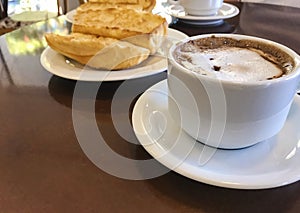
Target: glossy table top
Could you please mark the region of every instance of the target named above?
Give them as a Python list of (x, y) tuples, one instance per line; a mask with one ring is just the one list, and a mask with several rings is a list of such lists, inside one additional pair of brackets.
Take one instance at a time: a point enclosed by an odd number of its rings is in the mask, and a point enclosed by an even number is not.
[[(128, 159), (143, 160), (152, 158), (138, 143), (130, 123), (133, 106), (141, 93), (154, 84), (166, 78), (166, 72), (142, 78), (126, 81), (134, 90), (133, 94), (119, 98), (117, 111), (112, 110), (115, 92), (124, 85), (124, 81), (108, 82), (81, 82), (80, 85), (88, 89), (73, 98), (77, 82), (51, 75), (40, 65), (40, 55), (46, 45), (42, 34), (47, 31), (63, 32), (68, 30), (70, 26), (65, 20), (65, 15), (61, 17), (38, 23), (10, 33), (0, 37), (1, 58), (0, 69), (0, 119), (1, 123), (0, 140), (0, 212), (300, 212), (300, 182), (278, 188), (261, 190), (244, 190), (230, 189), (213, 186), (191, 180), (172, 171), (155, 178), (143, 179), (140, 167), (130, 168), (143, 180), (130, 180), (109, 174), (106, 169), (97, 167), (84, 152), (84, 145), (79, 143), (80, 135), (75, 129), (74, 116), (75, 112), (81, 116), (95, 121), (102, 139), (114, 152)], [(169, 26), (191, 35), (213, 32), (224, 32), (254, 35), (280, 42), (300, 53), (300, 8), (250, 3), (235, 3), (240, 9), (240, 14), (218, 26), (203, 27), (186, 25), (179, 22), (173, 23)], [(115, 168), (111, 173), (126, 171), (126, 164), (121, 161), (113, 161), (107, 157), (108, 153), (100, 151), (99, 160), (104, 159), (105, 168)], [(90, 111), (83, 107), (90, 101), (94, 101), (94, 108)], [(93, 139), (94, 132), (84, 132)], [(93, 89), (98, 88), (98, 93), (93, 95)], [(80, 102), (74, 109), (74, 100)], [(157, 168), (165, 169), (157, 162)], [(121, 130), (116, 126), (123, 126)]]

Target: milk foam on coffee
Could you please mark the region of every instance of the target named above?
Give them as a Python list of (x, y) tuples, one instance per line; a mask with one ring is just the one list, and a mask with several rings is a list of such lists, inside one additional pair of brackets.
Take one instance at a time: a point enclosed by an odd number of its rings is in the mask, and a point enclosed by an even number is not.
[(280, 77), (291, 71), (293, 67), (293, 61), (290, 56), (272, 46), (250, 41), (240, 41), (229, 38), (209, 37), (210, 38), (199, 39), (195, 41), (190, 41), (178, 47), (175, 52), (175, 58), (181, 65), (190, 70), (203, 75), (213, 76), (219, 79), (223, 79), (239, 81), (255, 81), (268, 80)]
[(251, 50), (240, 48), (232, 47), (228, 48), (221, 48), (216, 51), (212, 50), (208, 50), (201, 53), (192, 53), (189, 52), (184, 55), (192, 60), (182, 61), (182, 65), (190, 70), (203, 74), (210, 75), (216, 75), (218, 79), (223, 79), (243, 81), (257, 81), (271, 78), (283, 75), (283, 71), (275, 65), (261, 57), (258, 53)]

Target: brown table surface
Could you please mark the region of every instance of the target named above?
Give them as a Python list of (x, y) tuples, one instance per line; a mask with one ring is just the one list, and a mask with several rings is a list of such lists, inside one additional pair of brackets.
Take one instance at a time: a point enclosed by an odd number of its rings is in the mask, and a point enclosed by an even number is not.
[[(40, 65), (40, 55), (46, 44), (42, 38), (45, 31), (67, 31), (70, 27), (63, 16), (32, 25), (0, 37), (1, 56), (0, 71), (0, 119), (1, 123), (0, 138), (0, 212), (300, 212), (300, 182), (277, 188), (260, 190), (246, 190), (230, 189), (213, 186), (191, 180), (172, 171), (158, 177), (142, 180), (129, 180), (109, 174), (92, 163), (82, 150), (75, 133), (72, 112), (82, 112), (83, 118), (92, 117), (91, 112), (72, 107), (73, 93), (77, 82), (52, 75)], [(240, 9), (240, 15), (225, 21), (221, 26), (199, 27), (185, 25), (179, 22), (169, 25), (190, 35), (212, 32), (224, 32), (254, 35), (278, 41), (300, 53), (300, 9), (289, 7), (250, 3), (235, 3)], [(100, 133), (111, 150), (126, 158), (140, 160), (152, 158), (139, 144), (128, 120), (135, 102), (141, 93), (152, 85), (166, 78), (166, 71), (152, 76), (126, 81), (134, 90), (134, 97), (124, 96), (118, 99), (119, 108), (112, 117), (111, 105), (115, 92), (125, 81), (103, 82), (100, 87), (95, 102), (95, 119)], [(108, 160), (104, 164), (106, 168), (116, 169), (116, 173), (130, 173), (124, 165)], [(94, 98), (92, 92), (84, 91), (76, 99), (83, 103)], [(86, 82), (81, 84), (91, 89), (101, 83)], [(124, 129), (120, 136), (113, 123), (121, 124)], [(137, 166), (133, 172), (137, 174), (144, 169)], [(108, 159), (104, 151), (98, 159)], [(156, 162), (156, 168), (165, 168)], [(94, 136), (92, 131), (84, 133)]]

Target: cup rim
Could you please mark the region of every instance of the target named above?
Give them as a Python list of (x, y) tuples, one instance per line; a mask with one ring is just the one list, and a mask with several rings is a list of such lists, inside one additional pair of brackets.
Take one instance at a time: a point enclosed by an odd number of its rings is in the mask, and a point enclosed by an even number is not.
[[(295, 51), (288, 47), (282, 44), (269, 39), (262, 38), (257, 36), (253, 36), (240, 34), (220, 33), (213, 33), (209, 34), (204, 34), (192, 36), (181, 40), (178, 42), (173, 44), (170, 48), (168, 52), (168, 59), (172, 65), (190, 75), (196, 76), (199, 78), (207, 80), (214, 82), (216, 81), (228, 84), (239, 85), (249, 85), (247, 86), (255, 85), (253, 86), (262, 85), (267, 85), (280, 82), (291, 79), (296, 78), (300, 76), (300, 57)], [(230, 37), (236, 39), (241, 40), (245, 39), (250, 40), (263, 42), (276, 47), (280, 49), (290, 55), (293, 59), (295, 63), (295, 67), (293, 68), (292, 72), (278, 78), (268, 80), (252, 81), (239, 81), (227, 79), (221, 79), (206, 75), (201, 74), (196, 72), (192, 72), (180, 64), (174, 59), (173, 54), (175, 48), (180, 45), (191, 40), (195, 40), (201, 38), (212, 37), (210, 36), (223, 37)]]

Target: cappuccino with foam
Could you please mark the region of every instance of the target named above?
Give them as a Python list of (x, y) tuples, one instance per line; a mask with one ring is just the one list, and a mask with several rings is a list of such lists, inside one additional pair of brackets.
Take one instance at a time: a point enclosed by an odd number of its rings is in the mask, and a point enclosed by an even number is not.
[(169, 51), (168, 60), (168, 76), (167, 80), (168, 90), (168, 109), (174, 122), (190, 136), (196, 140), (213, 147), (229, 149), (244, 148), (273, 137), (281, 130), (284, 125), (295, 95), (296, 90), (300, 80), (300, 56), (291, 49), (281, 44), (268, 40), (256, 37), (236, 34), (205, 34), (188, 38), (172, 46)]
[(212, 37), (200, 38), (195, 40), (191, 40), (178, 46), (173, 53), (176, 61), (187, 69), (203, 75), (214, 76), (219, 79), (238, 81), (259, 81), (275, 79), (287, 74), (293, 70), (294, 64), (292, 57), (283, 51), (276, 47), (259, 41), (241, 40), (226, 37), (222, 37), (210, 36)]

